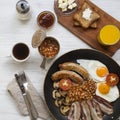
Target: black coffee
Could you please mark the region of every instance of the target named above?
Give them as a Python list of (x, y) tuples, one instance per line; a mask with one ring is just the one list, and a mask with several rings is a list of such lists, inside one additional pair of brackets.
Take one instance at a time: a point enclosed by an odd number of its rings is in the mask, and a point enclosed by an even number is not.
[(13, 49), (13, 56), (17, 59), (22, 60), (26, 58), (26, 56), (27, 58), (29, 54), (29, 50), (28, 46), (23, 43), (19, 43), (15, 45)]

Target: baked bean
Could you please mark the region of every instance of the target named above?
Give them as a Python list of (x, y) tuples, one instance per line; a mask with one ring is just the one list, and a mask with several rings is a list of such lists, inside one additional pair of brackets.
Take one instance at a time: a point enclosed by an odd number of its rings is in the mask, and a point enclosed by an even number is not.
[(39, 47), (39, 50), (40, 54), (44, 56), (44, 57), (51, 58), (55, 56), (59, 51), (59, 44), (58, 43), (54, 38), (50, 37), (46, 37), (44, 41), (43, 39), (43, 41)]

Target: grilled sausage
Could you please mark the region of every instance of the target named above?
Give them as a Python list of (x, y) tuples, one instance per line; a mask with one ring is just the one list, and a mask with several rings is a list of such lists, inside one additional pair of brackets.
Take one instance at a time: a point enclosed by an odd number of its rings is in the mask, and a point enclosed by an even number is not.
[(84, 79), (88, 79), (89, 77), (89, 75), (86, 69), (80, 65), (76, 63), (70, 62), (64, 62), (66, 63), (59, 64), (60, 69), (63, 70), (71, 70), (76, 72), (80, 74)]
[(52, 73), (51, 79), (54, 81), (59, 80), (63, 78), (68, 78), (72, 80), (74, 82), (81, 84), (83, 83), (83, 78), (79, 75), (76, 73), (72, 71), (64, 70), (60, 70), (62, 71), (58, 71), (53, 74)]

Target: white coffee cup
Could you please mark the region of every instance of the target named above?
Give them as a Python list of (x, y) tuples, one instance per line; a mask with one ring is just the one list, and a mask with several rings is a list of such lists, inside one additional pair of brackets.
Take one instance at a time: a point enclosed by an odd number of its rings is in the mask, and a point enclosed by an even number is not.
[(21, 43), (17, 43), (13, 46), (12, 50), (11, 55), (14, 60), (18, 62), (23, 62), (27, 60), (28, 60), (28, 59), (30, 56), (30, 50), (27, 44), (20, 42)]

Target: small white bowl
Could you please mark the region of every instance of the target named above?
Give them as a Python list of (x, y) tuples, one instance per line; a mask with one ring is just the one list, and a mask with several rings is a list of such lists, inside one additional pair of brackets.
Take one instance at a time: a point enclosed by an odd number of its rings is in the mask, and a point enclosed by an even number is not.
[(28, 61), (28, 59), (30, 56), (30, 50), (27, 44), (20, 42), (21, 43), (16, 43), (12, 48), (11, 56), (13, 59), (14, 60), (17, 62), (25, 62), (27, 59)]

